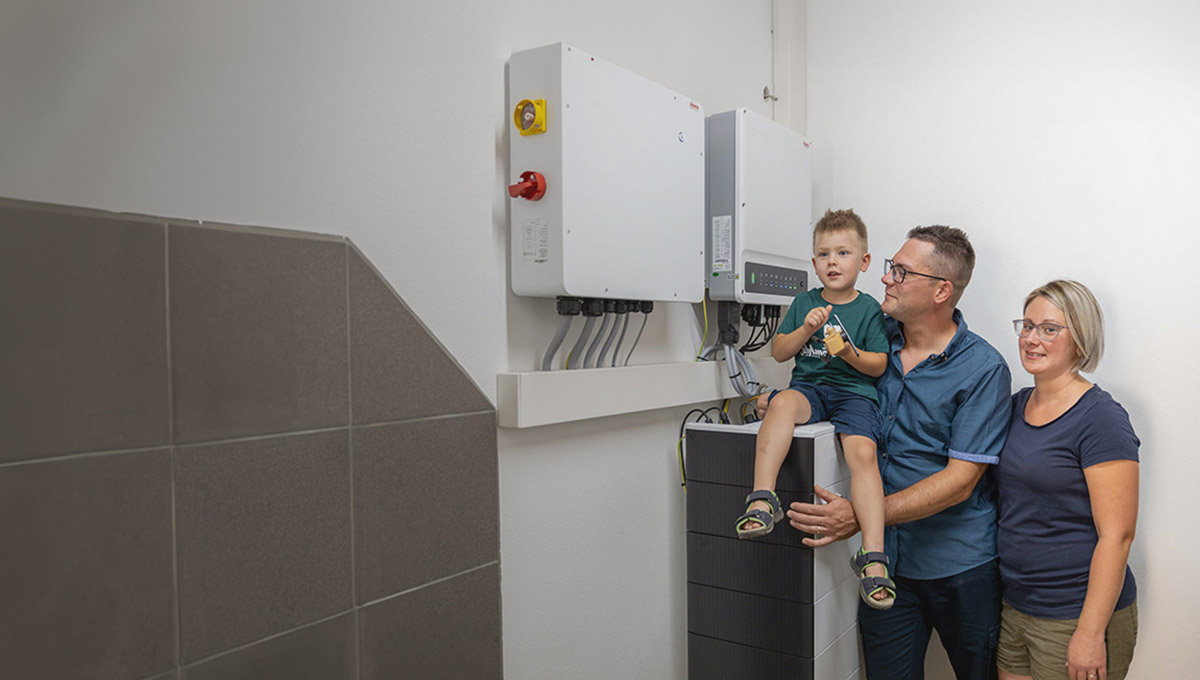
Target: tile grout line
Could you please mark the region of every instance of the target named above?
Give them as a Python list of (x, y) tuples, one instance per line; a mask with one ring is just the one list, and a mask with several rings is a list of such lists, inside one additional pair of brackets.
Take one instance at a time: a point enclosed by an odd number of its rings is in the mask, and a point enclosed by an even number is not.
[[(349, 429), (350, 425), (335, 425), (333, 426), (304, 430), (288, 431), (223, 439), (177, 444), (166, 443), (138, 448), (80, 452), (40, 458), (0, 463), (0, 469), (4, 468), (53, 462), (60, 462), (80, 458), (116, 455), (150, 451), (169, 448), (176, 450), (223, 444), (237, 443), (332, 432), (344, 429)], [(457, 414), (461, 415), (475, 415), (473, 414)]]
[(353, 413), (352, 346), (351, 308), (350, 255), (349, 243), (344, 243), (345, 253), (346, 323), (347, 391), (348, 421), (349, 425), (347, 429), (350, 538), (351, 607), (355, 610), (354, 618), (355, 634), (355, 677), (357, 678), (360, 672), (358, 619), (357, 610), (357, 575), (356, 554), (357, 548), (355, 502), (355, 486), (354, 467), (355, 459), (353, 431), (354, 418)]
[(364, 424), (356, 425), (354, 427), (362, 429), (412, 423), (437, 420), (443, 420), (460, 417), (475, 416), (495, 413), (495, 409), (484, 410), (456, 413), (425, 416), (396, 420)]
[(171, 505), (171, 535), (173, 602), (175, 610), (173, 625), (174, 630), (175, 664), (177, 671), (182, 661), (182, 614), (179, 571), (179, 548), (177, 518), (176, 474), (175, 465), (175, 419), (173, 395), (173, 373), (171, 331), (170, 279), (170, 246), (169, 242), (170, 230), (169, 224), (164, 224), (164, 285), (166, 357), (167, 371), (167, 397), (169, 441), (172, 445), (168, 451), (169, 461)]
[(173, 579), (173, 594), (175, 609), (174, 625), (175, 653), (175, 663), (177, 670), (182, 664), (182, 614), (179, 569), (179, 547), (177, 521), (177, 502), (175, 478), (175, 461), (174, 448), (169, 453), (170, 458), (171, 486), (172, 573)]
[(354, 619), (354, 625), (355, 643), (354, 647), (355, 659), (355, 680), (361, 680), (362, 637), (361, 632), (361, 609), (356, 606), (353, 611)]
[(407, 595), (423, 589), (449, 581), (462, 576), (494, 566), (498, 566), (501, 562), (497, 559), (465, 570), (460, 572), (436, 579), (432, 581), (365, 603), (360, 607), (364, 609), (372, 606)]
[(349, 452), (350, 518), (350, 608), (354, 613), (354, 679), (358, 680), (362, 672), (361, 632), (359, 625), (359, 591), (358, 548), (354, 511), (354, 361), (352, 327), (350, 323), (350, 246), (348, 241), (343, 243), (346, 248), (346, 408), (349, 425), (346, 429), (347, 448)]
[(175, 419), (173, 395), (173, 369), (171, 336), (170, 269), (169, 265), (170, 251), (169, 239), (170, 231), (169, 225), (164, 224), (164, 292), (167, 383), (167, 395), (169, 443), (175, 444)]
[(169, 443), (160, 445), (129, 449), (75, 453), (49, 457), (0, 463), (0, 469), (47, 463), (62, 462), (70, 460), (141, 453), (172, 448)]
[(321, 427), (303, 430), (288, 431), (253, 435), (179, 444), (174, 445), (176, 449), (185, 449), (216, 445), (265, 440), (332, 432), (349, 428), (349, 425), (333, 425), (326, 427)]
[(185, 664), (181, 661), (178, 667), (180, 671), (184, 669), (204, 664), (219, 658), (224, 657), (291, 634), (326, 623), (347, 615), (354, 614), (354, 608), (341, 611), (314, 621), (303, 624), (242, 644), (221, 651)]

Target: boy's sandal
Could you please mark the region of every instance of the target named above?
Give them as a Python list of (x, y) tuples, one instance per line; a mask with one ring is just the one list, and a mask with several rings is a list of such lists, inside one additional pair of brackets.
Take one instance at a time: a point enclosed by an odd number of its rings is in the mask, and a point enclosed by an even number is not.
[[(739, 517), (735, 525), (738, 537), (742, 539), (753, 538), (768, 534), (773, 530), (775, 523), (782, 520), (784, 516), (780, 501), (775, 493), (769, 490), (757, 490), (750, 493), (746, 499), (747, 505), (757, 501), (765, 501), (771, 509), (769, 513), (763, 510), (751, 509)], [(751, 529), (746, 529), (745, 525), (751, 521), (758, 522), (761, 526)]]
[[(882, 610), (891, 608), (894, 604), (896, 595), (896, 585), (889, 577), (866, 576), (865, 571), (866, 567), (872, 564), (882, 564), (886, 575), (889, 562), (888, 556), (882, 552), (868, 552), (861, 548), (858, 552), (850, 558), (851, 568), (860, 576), (860, 595), (862, 599), (869, 607)], [(873, 596), (882, 591), (886, 596), (882, 599), (877, 599)]]

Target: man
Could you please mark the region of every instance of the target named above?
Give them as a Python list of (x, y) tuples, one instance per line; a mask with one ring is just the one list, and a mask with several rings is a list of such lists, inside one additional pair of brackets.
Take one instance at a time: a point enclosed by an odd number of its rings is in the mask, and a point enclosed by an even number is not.
[[(869, 680), (921, 678), (931, 629), (937, 630), (959, 680), (996, 678), (994, 655), (1000, 619), (1000, 589), (996, 559), (995, 489), (986, 468), (999, 462), (1009, 420), (1011, 375), (999, 352), (970, 330), (955, 306), (970, 280), (976, 256), (964, 232), (943, 225), (911, 229), (905, 244), (885, 265), (883, 310), (886, 314), (890, 346), (887, 369), (877, 384), (883, 421), (879, 463), (885, 491), (885, 548), (897, 586), (896, 604), (889, 610), (875, 610), (860, 604), (860, 621)], [(817, 486), (814, 493), (827, 504), (793, 503), (787, 515), (793, 527), (814, 535), (803, 542), (815, 548), (850, 537), (859, 530), (850, 501)]]

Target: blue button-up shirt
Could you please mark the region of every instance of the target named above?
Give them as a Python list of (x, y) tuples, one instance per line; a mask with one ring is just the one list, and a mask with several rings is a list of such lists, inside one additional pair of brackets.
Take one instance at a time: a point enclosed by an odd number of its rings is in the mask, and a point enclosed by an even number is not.
[[(950, 458), (996, 465), (1006, 437), (1010, 413), (1011, 373), (1003, 358), (990, 344), (968, 329), (959, 310), (952, 315), (959, 328), (942, 353), (928, 356), (904, 375), (900, 355), (905, 342), (901, 324), (888, 317), (887, 322), (890, 345), (888, 368), (877, 384), (884, 427), (879, 460), (885, 494), (896, 493), (944, 469)], [(996, 558), (996, 527), (995, 486), (990, 473), (985, 473), (967, 500), (924, 519), (885, 528), (885, 547), (896, 575), (914, 579), (933, 579), (956, 575)]]

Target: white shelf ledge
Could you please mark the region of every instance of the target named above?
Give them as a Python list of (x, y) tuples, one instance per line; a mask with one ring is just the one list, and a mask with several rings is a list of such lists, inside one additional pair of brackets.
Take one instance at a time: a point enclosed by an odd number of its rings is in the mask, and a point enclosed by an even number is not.
[[(724, 361), (715, 361), (608, 368), (502, 373), (497, 375), (498, 419), (501, 427), (525, 428), (721, 400), (738, 396), (729, 380)], [(786, 385), (791, 369), (790, 364), (780, 364), (768, 357), (750, 359), (757, 379), (762, 383), (780, 386)]]

